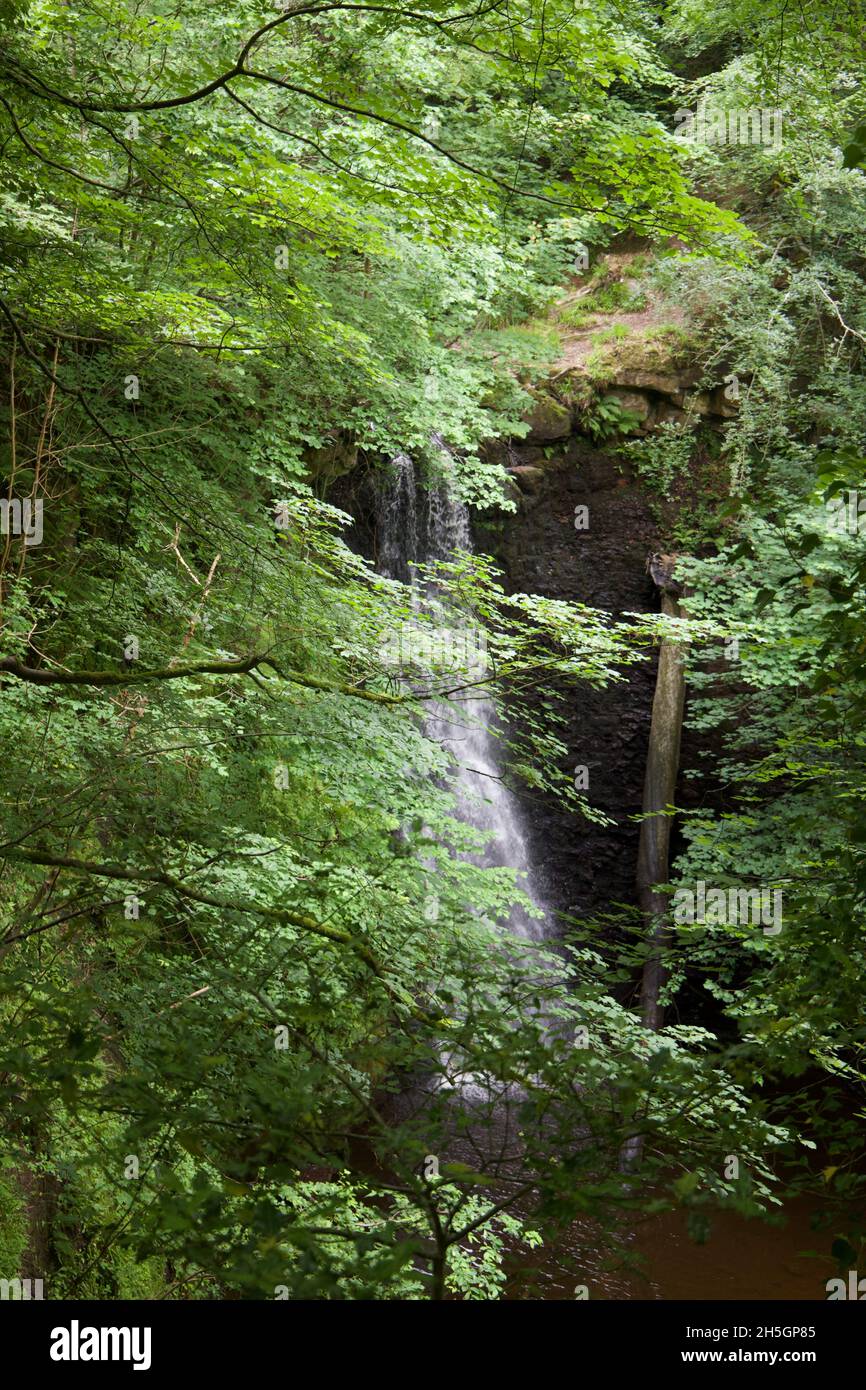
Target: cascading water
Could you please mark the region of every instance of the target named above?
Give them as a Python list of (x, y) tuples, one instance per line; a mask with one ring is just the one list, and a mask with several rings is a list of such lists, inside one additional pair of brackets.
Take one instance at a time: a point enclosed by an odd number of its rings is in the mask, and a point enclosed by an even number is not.
[[(518, 801), (502, 782), (495, 729), (497, 721), (493, 702), (484, 697), (467, 695), (445, 705), (438, 702), (430, 708), (426, 731), (452, 753), (456, 767), (454, 785), (458, 817), (488, 837), (484, 854), (472, 858), (485, 867), (510, 867), (518, 872), (520, 885), (538, 909), (543, 908), (534, 889), (527, 842)], [(378, 522), (380, 572), (415, 586), (419, 605), (432, 596), (429, 585), (423, 592), (417, 566), (451, 559), (455, 552), (469, 552), (473, 549), (468, 510), (444, 482), (425, 491), (419, 488), (412, 459), (400, 454), (393, 461), (395, 476), (381, 497)], [(520, 904), (514, 906), (508, 923), (511, 933), (528, 940), (541, 940), (545, 937), (546, 918), (533, 917)]]

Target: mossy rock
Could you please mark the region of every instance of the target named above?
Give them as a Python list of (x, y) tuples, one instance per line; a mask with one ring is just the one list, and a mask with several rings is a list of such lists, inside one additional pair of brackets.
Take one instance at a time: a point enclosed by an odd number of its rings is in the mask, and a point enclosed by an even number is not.
[(517, 483), (522, 493), (529, 495), (537, 493), (544, 480), (545, 474), (544, 469), (530, 464), (522, 464), (513, 467), (510, 471), (510, 475)]
[(532, 443), (549, 442), (568, 437), (572, 431), (572, 416), (569, 408), (545, 393), (538, 392), (535, 397), (532, 408), (525, 419), (529, 427), (528, 441)]

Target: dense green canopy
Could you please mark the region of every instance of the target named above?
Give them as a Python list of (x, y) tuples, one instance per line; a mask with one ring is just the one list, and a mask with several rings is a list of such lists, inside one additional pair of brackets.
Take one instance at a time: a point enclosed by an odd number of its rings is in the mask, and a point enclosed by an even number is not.
[[(0, 1248), (10, 1271), (38, 1248), (56, 1297), (499, 1297), (505, 1252), (589, 1215), (614, 1250), (638, 1214), (685, 1204), (700, 1237), (714, 1209), (771, 1210), (787, 1184), (820, 1185), (840, 1259), (861, 1241), (866, 748), (863, 533), (834, 525), (833, 499), (866, 490), (863, 345), (866, 340), (866, 176), (858, 165), (864, 32), (860, 7), (774, 5), (497, 0), (475, 7), (134, 0), (3, 0), (0, 66), (4, 495), (31, 503), (0, 535), (3, 924), (0, 990)], [(739, 383), (738, 414), (713, 435), (695, 419), (623, 449), (658, 498), (671, 547), (686, 553), (693, 723), (710, 735), (704, 810), (688, 817), (676, 882), (761, 883), (784, 891), (784, 930), (775, 938), (707, 922), (675, 933), (668, 999), (710, 992), (715, 1030), (685, 1006), (658, 1035), (643, 1030), (627, 989), (648, 949), (637, 926), (623, 955), (598, 923), (562, 923), (558, 949), (501, 939), (523, 887), (512, 870), (478, 866), (484, 835), (457, 814), (452, 754), (424, 725), (424, 699), (458, 700), (453, 671), (433, 667), (398, 680), (386, 654), (396, 624), (424, 622), (410, 588), (380, 574), (350, 546), (331, 488), (352, 469), (381, 482), (402, 450), (479, 511), (514, 510), (490, 441), (523, 436), (533, 391), (559, 353), (549, 310), (588, 249), (640, 237), (654, 285), (684, 312), (700, 371)], [(627, 676), (660, 626), (537, 595), (509, 595), (488, 559), (461, 553), (438, 568), (439, 599), (483, 629), (491, 663), (485, 691), (509, 712), (502, 767), (582, 822), (599, 814), (563, 770), (563, 702)], [(675, 138), (675, 112), (700, 102), (785, 111), (781, 146), (703, 147)], [(505, 1095), (522, 1135), (516, 1159), (491, 1144), (470, 1163), (453, 1158), (455, 1136), (497, 1131)], [(442, 1085), (455, 1056), (493, 1087), (482, 1101)], [(738, 658), (719, 673), (721, 644), (736, 637)]]

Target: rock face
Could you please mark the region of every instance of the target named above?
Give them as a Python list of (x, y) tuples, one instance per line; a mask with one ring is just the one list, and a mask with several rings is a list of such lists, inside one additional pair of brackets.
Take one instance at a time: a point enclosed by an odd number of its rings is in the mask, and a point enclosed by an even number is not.
[(657, 587), (676, 595), (682, 593), (682, 587), (676, 576), (676, 565), (679, 557), (675, 554), (656, 552), (649, 557), (647, 564), (647, 571)]
[(509, 471), (511, 476), (515, 479), (522, 492), (533, 496), (538, 492), (545, 477), (545, 472), (543, 468), (526, 464), (519, 464), (511, 467)]
[(651, 422), (654, 414), (652, 401), (646, 393), (636, 390), (618, 389), (608, 393), (603, 397), (603, 401), (615, 401), (622, 410), (629, 412), (641, 426)]
[[(586, 438), (572, 434), (549, 460), (531, 443), (488, 451), (492, 462), (509, 463), (509, 490), (518, 507), (514, 513), (484, 514), (474, 522), (476, 547), (499, 560), (507, 589), (577, 601), (617, 615), (627, 611), (652, 611), (658, 607), (658, 591), (647, 569), (647, 557), (661, 548), (647, 495), (613, 452), (594, 448)], [(563, 810), (558, 803), (537, 792), (526, 793), (523, 800), (532, 858), (543, 897), (556, 911), (580, 918), (611, 911), (615, 903), (637, 905), (635, 876), (640, 825), (630, 818), (640, 813), (656, 670), (655, 653), (649, 648), (646, 660), (624, 669), (625, 679), (600, 691), (569, 685), (567, 727), (556, 732), (568, 749), (561, 765), (571, 778), (579, 765), (589, 769), (588, 799), (616, 823), (599, 827)], [(374, 561), (377, 556), (375, 472), (357, 470), (352, 476), (337, 479), (329, 499), (355, 517), (349, 543)], [(588, 508), (588, 528), (575, 530), (576, 507)]]
[[(645, 433), (666, 422), (698, 424), (701, 420), (716, 422), (736, 417), (738, 407), (735, 400), (728, 399), (724, 385), (704, 392), (695, 389), (699, 374), (696, 370), (670, 371), (663, 372), (618, 366), (614, 361), (604, 379), (603, 400), (615, 400), (635, 418), (635, 425), (625, 433)], [(566, 395), (586, 379), (580, 370), (563, 374), (556, 384), (558, 390)]]
[(321, 484), (329, 487), (337, 479), (349, 473), (355, 468), (358, 457), (358, 449), (353, 436), (347, 431), (338, 431), (323, 445), (317, 448), (309, 447), (304, 453), (304, 461), (312, 476)]
[(699, 377), (697, 370), (669, 371), (658, 371), (640, 368), (618, 367), (613, 363), (613, 385), (634, 388), (668, 397), (676, 404), (682, 404), (684, 394), (693, 389)]
[(651, 361), (641, 364), (642, 339), (630, 340), (626, 347), (615, 349), (589, 373), (585, 362), (577, 362), (556, 373), (549, 390), (564, 401), (575, 402), (575, 427), (580, 428), (583, 405), (597, 395), (606, 401), (616, 400), (635, 420), (625, 433), (644, 434), (666, 422), (698, 424), (702, 419), (711, 423), (734, 418), (738, 411), (739, 384), (727, 377), (729, 384), (698, 390), (701, 368), (679, 366), (664, 358), (657, 346), (645, 345)]
[[(531, 430), (525, 441), (494, 441), (482, 451), (489, 464), (506, 469), (506, 494), (516, 505), (516, 512), (476, 515), (474, 526), (477, 549), (494, 556), (503, 568), (506, 589), (583, 603), (613, 615), (659, 609), (659, 594), (651, 570), (661, 573), (674, 557), (663, 555), (649, 495), (612, 445), (595, 447), (581, 432), (580, 394), (588, 381), (578, 365), (552, 379), (546, 392), (539, 392), (527, 421)], [(617, 910), (619, 904), (637, 911), (636, 873), (643, 788), (657, 666), (657, 652), (648, 647), (646, 659), (623, 667), (623, 679), (600, 691), (574, 686), (563, 688), (569, 710), (566, 728), (554, 730), (567, 748), (561, 767), (571, 780), (579, 767), (588, 769), (587, 799), (612, 820), (609, 826), (587, 822), (538, 791), (525, 792), (523, 801), (538, 884), (546, 902), (563, 916), (584, 919)], [(632, 359), (627, 366), (612, 366), (597, 394), (612, 398), (632, 417), (631, 432), (645, 434), (666, 421), (719, 423), (737, 410), (723, 387), (697, 392), (698, 372), (652, 361), (641, 367)], [(338, 478), (331, 499), (357, 518), (352, 543), (374, 560), (377, 552), (374, 472)], [(692, 767), (700, 749), (692, 749), (686, 731), (683, 760)], [(677, 790), (680, 804), (690, 804), (688, 781)], [(587, 508), (588, 526), (576, 528), (577, 509)]]
[(572, 416), (570, 408), (546, 393), (537, 392), (533, 406), (526, 418), (529, 428), (527, 440), (530, 444), (545, 443), (564, 439), (570, 435), (572, 428)]
[[(658, 537), (647, 497), (619, 459), (576, 435), (544, 470), (531, 499), (503, 521), (475, 527), (478, 547), (496, 556), (504, 568), (508, 589), (575, 601), (616, 613), (653, 610), (659, 606), (655, 587), (647, 569), (647, 555), (659, 549)], [(571, 710), (566, 729), (558, 732), (569, 749), (563, 767), (572, 777), (577, 766), (589, 768), (588, 799), (617, 823), (600, 827), (563, 812), (557, 804), (533, 792), (524, 803), (540, 885), (549, 903), (561, 912), (580, 917), (610, 910), (615, 902), (634, 904), (639, 825), (629, 818), (640, 813), (655, 677), (655, 657), (651, 651), (647, 660), (626, 669), (627, 679), (602, 691), (573, 686), (569, 692)], [(588, 529), (575, 530), (575, 507), (588, 507)]]

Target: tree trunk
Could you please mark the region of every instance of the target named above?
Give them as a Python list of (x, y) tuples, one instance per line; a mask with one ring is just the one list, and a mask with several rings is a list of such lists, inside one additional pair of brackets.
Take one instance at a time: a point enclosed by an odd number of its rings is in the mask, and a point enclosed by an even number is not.
[[(664, 1024), (660, 995), (667, 976), (663, 963), (664, 952), (670, 941), (669, 896), (655, 887), (668, 883), (669, 853), (672, 819), (664, 810), (675, 802), (685, 695), (682, 645), (663, 640), (660, 651), (645, 777), (642, 808), (645, 816), (641, 823), (637, 873), (638, 900), (649, 929), (649, 939), (653, 949), (644, 967), (641, 992), (642, 1023), (649, 1029), (657, 1030)], [(675, 617), (681, 616), (681, 609), (675, 593), (666, 587), (662, 589), (662, 612)]]

